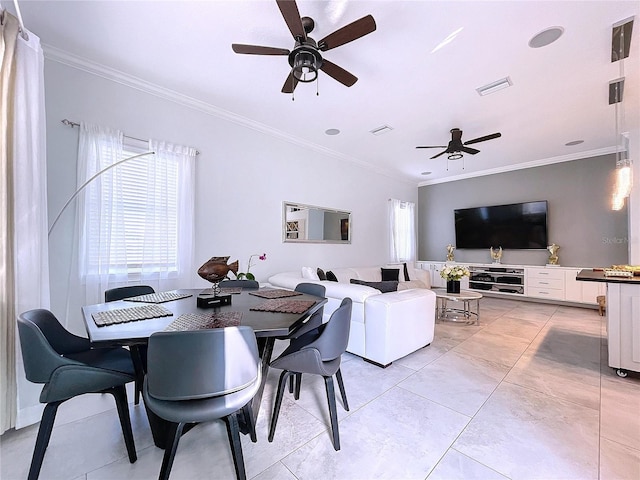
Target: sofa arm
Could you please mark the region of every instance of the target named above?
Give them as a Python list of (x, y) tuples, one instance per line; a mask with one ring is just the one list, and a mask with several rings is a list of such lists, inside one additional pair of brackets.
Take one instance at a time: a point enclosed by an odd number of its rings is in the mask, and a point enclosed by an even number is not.
[(433, 291), (426, 289), (413, 289), (372, 296), (365, 300), (365, 358), (384, 366), (429, 344), (433, 341), (435, 324), (435, 310), (436, 296)]

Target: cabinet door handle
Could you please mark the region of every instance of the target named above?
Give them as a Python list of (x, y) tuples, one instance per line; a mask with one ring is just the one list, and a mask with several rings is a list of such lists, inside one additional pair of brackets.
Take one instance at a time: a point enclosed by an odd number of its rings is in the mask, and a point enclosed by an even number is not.
[(547, 285), (550, 283), (546, 282), (538, 282), (542, 285)]

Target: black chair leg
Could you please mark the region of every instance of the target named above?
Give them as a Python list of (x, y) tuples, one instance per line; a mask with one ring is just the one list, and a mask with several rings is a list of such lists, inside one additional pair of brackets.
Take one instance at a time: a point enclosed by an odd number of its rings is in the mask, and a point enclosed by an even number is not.
[(144, 379), (144, 368), (140, 349), (138, 345), (131, 345), (129, 348), (135, 372), (134, 397), (134, 404), (138, 406), (140, 395), (142, 391)]
[(249, 429), (250, 438), (253, 443), (257, 443), (257, 438), (255, 421), (253, 413), (252, 402), (250, 401), (242, 408), (245, 424)]
[(274, 437), (277, 421), (284, 393), (284, 390), (286, 386), (286, 382), (288, 377), (293, 375), (293, 373), (285, 370), (281, 374), (279, 380), (275, 404), (273, 413), (268, 437), (268, 441), (272, 442)]
[(130, 463), (135, 463), (137, 459), (137, 455), (135, 445), (130, 419), (125, 385), (122, 385), (108, 390), (107, 392), (113, 395), (115, 400), (127, 451), (129, 457)]
[(57, 411), (58, 406), (63, 402), (59, 401), (46, 404), (40, 424), (31, 464), (28, 476), (28, 480), (37, 480), (41, 469), (43, 459), (49, 442)]
[(330, 375), (329, 377), (324, 377), (329, 408), (332, 432), (334, 450), (339, 451), (340, 449), (340, 445), (338, 425), (336, 404), (335, 397), (335, 393), (334, 388), (333, 379)]
[(336, 376), (341, 394), (342, 399), (344, 408), (347, 411), (349, 411), (349, 408), (344, 385), (343, 380), (340, 369), (338, 369), (336, 373)]
[(293, 376), (291, 376), (289, 384), (289, 393), (293, 394), (294, 392), (295, 377)]
[(226, 424), (228, 436), (233, 458), (237, 480), (246, 480), (246, 475), (243, 456), (238, 424), (236, 415), (235, 413), (225, 417), (224, 419)]
[(296, 373), (295, 376), (296, 380), (295, 385), (296, 383), (295, 388), (294, 399), (297, 400), (299, 399), (300, 395), (301, 384), (302, 378), (302, 373)]
[(167, 444), (166, 446), (160, 473), (159, 480), (168, 480), (177, 449), (180, 438), (185, 425), (185, 423), (174, 424), (171, 427), (172, 436), (167, 438)]

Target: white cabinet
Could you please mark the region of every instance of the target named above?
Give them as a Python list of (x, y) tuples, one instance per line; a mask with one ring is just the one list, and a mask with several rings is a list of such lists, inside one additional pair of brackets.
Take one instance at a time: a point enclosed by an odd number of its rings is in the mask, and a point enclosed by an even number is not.
[(445, 262), (432, 262), (430, 264), (431, 280), (433, 288), (442, 288), (446, 286), (446, 282), (440, 275), (441, 270), (444, 268)]
[(577, 268), (567, 268), (565, 271), (565, 300), (568, 301), (580, 303), (585, 303), (595, 305), (597, 304), (597, 296), (606, 296), (606, 283), (600, 282), (591, 282), (577, 281), (575, 276), (583, 269)]
[(531, 297), (542, 298), (557, 300), (565, 300), (565, 272), (557, 267), (544, 268), (530, 267), (526, 267), (526, 295)]

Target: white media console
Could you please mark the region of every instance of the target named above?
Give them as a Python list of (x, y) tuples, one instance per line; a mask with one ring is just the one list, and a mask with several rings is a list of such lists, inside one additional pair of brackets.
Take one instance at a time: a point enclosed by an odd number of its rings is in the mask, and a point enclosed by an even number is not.
[(485, 295), (490, 295), (542, 300), (593, 305), (597, 305), (597, 296), (606, 295), (606, 288), (604, 284), (582, 282), (576, 281), (576, 276), (583, 269), (579, 267), (512, 265), (490, 263), (486, 264), (455, 262), (417, 261), (417, 266), (430, 272), (432, 287), (445, 287), (445, 281), (440, 276), (441, 269), (447, 264), (457, 264), (467, 266), (471, 272), (471, 276), (462, 280), (462, 288), (479, 292)]

